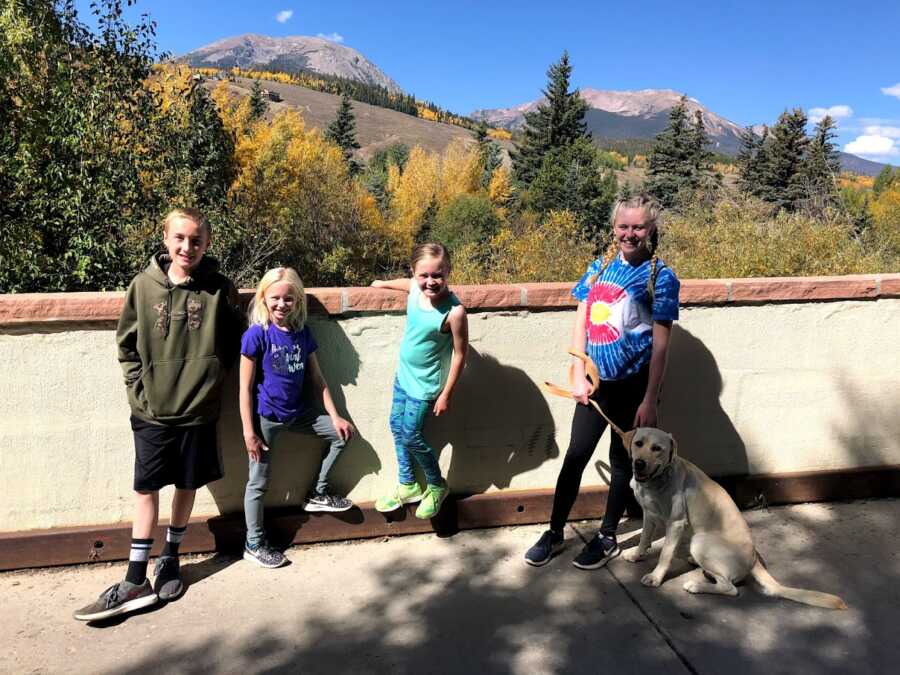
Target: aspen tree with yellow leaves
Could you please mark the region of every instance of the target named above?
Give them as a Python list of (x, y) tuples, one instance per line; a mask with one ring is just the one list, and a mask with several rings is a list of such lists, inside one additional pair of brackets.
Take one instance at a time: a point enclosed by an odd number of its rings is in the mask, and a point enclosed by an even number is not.
[(460, 195), (472, 195), (481, 191), (481, 178), (483, 170), (483, 163), (477, 144), (467, 144), (460, 139), (454, 139), (447, 147), (442, 157), (440, 165), (440, 179), (437, 194), (437, 203), (441, 208)]
[(270, 124), (257, 123), (250, 133), (239, 140), (237, 150), (238, 174), (230, 193), (236, 217), (254, 237), (259, 245), (269, 247), (274, 261), (294, 266), (304, 279), (333, 283), (339, 272), (340, 260), (347, 256), (347, 244), (352, 238), (357, 212), (357, 196), (340, 149), (326, 140), (318, 130), (308, 128), (297, 113), (287, 110), (277, 114)]
[(513, 197), (513, 193), (510, 170), (504, 166), (500, 166), (493, 172), (488, 187), (488, 196), (499, 218), (504, 221), (507, 218), (509, 207)]
[(402, 173), (396, 165), (390, 165), (389, 170), (387, 188), (391, 201), (391, 216), (386, 228), (386, 232), (394, 243), (394, 249), (399, 256), (407, 255), (422, 227), (429, 211), (433, 209), (439, 186), (439, 159), (436, 154), (427, 152), (420, 146), (416, 146), (411, 151)]

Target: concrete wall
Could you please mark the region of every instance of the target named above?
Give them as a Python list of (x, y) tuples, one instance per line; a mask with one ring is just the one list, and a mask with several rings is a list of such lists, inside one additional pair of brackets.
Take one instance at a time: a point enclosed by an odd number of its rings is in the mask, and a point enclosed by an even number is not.
[[(715, 475), (803, 471), (900, 464), (900, 274), (826, 279), (687, 281), (682, 288), (682, 314), (674, 333), (661, 410), (661, 426), (676, 434), (682, 453)], [(0, 295), (0, 532), (129, 521), (132, 516), (132, 443), (127, 406), (114, 341), (114, 325), (122, 294)], [(564, 384), (573, 311), (567, 284), (462, 287), (457, 290), (470, 310), (471, 358), (448, 415), (430, 423), (428, 433), (454, 491), (469, 492), (553, 487), (568, 440), (573, 403), (545, 395), (538, 385), (546, 379)], [(312, 328), (320, 344), (320, 359), (337, 401), (359, 430), (334, 472), (336, 486), (358, 502), (371, 501), (396, 481), (396, 464), (387, 424), (391, 385), (404, 318), (399, 295), (371, 289), (311, 289)], [(220, 428), (226, 477), (198, 493), (195, 516), (240, 511), (246, 472), (233, 375)], [(316, 443), (288, 435), (278, 447), (270, 505), (297, 504), (311, 481), (317, 457)], [(586, 486), (604, 483), (607, 442), (605, 437), (583, 481)], [(162, 517), (168, 515), (168, 492), (163, 492)]]

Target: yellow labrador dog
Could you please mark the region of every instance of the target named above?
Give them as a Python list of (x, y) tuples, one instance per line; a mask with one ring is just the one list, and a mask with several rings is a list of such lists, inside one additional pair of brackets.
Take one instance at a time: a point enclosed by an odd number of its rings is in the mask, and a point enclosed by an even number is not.
[(678, 456), (676, 442), (671, 435), (659, 429), (643, 427), (624, 433), (617, 429), (630, 453), (633, 470), (632, 488), (644, 511), (644, 522), (639, 545), (623, 554), (626, 561), (637, 562), (646, 557), (655, 534), (664, 530), (665, 538), (655, 570), (641, 578), (644, 586), (659, 587), (678, 552), (688, 551), (687, 559), (702, 569), (705, 579), (693, 579), (684, 583), (684, 590), (693, 593), (709, 593), (736, 596), (738, 591), (735, 585), (750, 576), (759, 584), (766, 595), (785, 598), (809, 605), (832, 609), (848, 609), (842, 598), (826, 593), (783, 586), (771, 576), (755, 548), (749, 527), (729, 494), (692, 463)]
[[(675, 557), (684, 557), (701, 568), (705, 579), (691, 579), (684, 584), (684, 590), (693, 593), (708, 593), (735, 596), (739, 593), (735, 585), (750, 576), (759, 584), (766, 595), (785, 598), (809, 605), (833, 609), (848, 609), (842, 598), (826, 593), (783, 586), (770, 575), (754, 546), (750, 530), (736, 505), (726, 491), (692, 463), (678, 456), (675, 438), (660, 429), (642, 427), (623, 433), (596, 404), (594, 406), (621, 438), (631, 457), (633, 472), (632, 488), (645, 514), (639, 546), (622, 554), (627, 561), (638, 562), (647, 556), (655, 534), (665, 532), (665, 537), (656, 568), (642, 578), (643, 585), (660, 587)], [(594, 383), (599, 381), (595, 367), (586, 355), (570, 352), (585, 361), (589, 379)], [(572, 394), (552, 384), (545, 383), (550, 392), (560, 395)]]

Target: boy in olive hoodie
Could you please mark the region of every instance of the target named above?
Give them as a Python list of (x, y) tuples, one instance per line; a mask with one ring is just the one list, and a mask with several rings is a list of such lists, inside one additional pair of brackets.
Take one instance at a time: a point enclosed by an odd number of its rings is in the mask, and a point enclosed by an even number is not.
[[(105, 590), (95, 602), (75, 612), (74, 618), (87, 621), (100, 620), (155, 604), (159, 599), (173, 600), (183, 592), (177, 552), (192, 510), (196, 489), (222, 477), (216, 430), (225, 367), (231, 365), (238, 354), (243, 323), (240, 316), (237, 293), (232, 283), (218, 271), (218, 262), (203, 256), (210, 242), (210, 228), (201, 214), (193, 209), (175, 209), (164, 220), (165, 253), (155, 254), (144, 271), (137, 275), (128, 288), (117, 331), (118, 352), (125, 379), (135, 443), (134, 487), (137, 503), (127, 578)], [(159, 489), (174, 483), (175, 488), (165, 546), (155, 565), (155, 583), (151, 586), (146, 574), (159, 508)]]

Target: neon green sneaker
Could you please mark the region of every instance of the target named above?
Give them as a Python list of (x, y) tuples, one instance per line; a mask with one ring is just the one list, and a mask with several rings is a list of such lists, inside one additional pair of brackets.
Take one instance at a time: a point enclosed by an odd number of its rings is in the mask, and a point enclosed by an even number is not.
[(425, 495), (418, 483), (408, 484), (398, 483), (394, 493), (388, 496), (378, 498), (375, 503), (375, 509), (380, 512), (385, 513), (394, 511), (400, 508), (405, 504), (420, 502)]
[(446, 482), (442, 485), (437, 485), (429, 484), (420, 504), (415, 513), (416, 517), (422, 519), (429, 519), (435, 517), (439, 511), (443, 502), (449, 494), (449, 487)]

